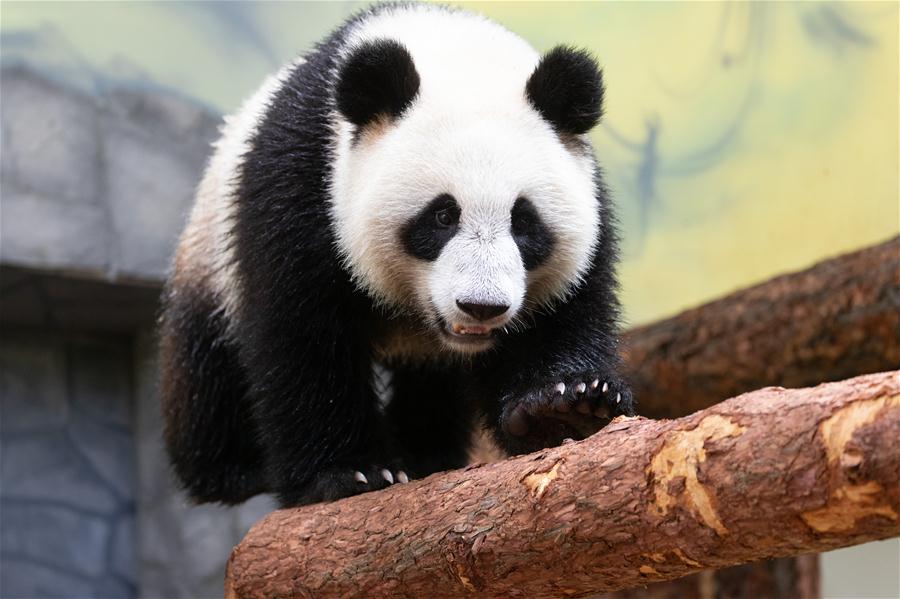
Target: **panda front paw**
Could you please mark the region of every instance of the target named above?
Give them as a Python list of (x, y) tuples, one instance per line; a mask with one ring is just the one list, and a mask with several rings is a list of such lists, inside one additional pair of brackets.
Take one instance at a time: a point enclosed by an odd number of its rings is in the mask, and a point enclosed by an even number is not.
[(598, 431), (617, 415), (634, 415), (634, 406), (631, 391), (627, 384), (617, 376), (590, 372), (564, 378), (535, 388), (508, 402), (501, 415), (501, 427), (512, 449), (517, 453), (557, 445), (567, 438), (583, 439)]
[(395, 463), (390, 466), (371, 464), (359, 467), (337, 466), (321, 471), (308, 483), (300, 494), (293, 496), (282, 494), (281, 499), (282, 507), (296, 506), (335, 500), (371, 491), (379, 490), (395, 484), (404, 484), (409, 482), (410, 478), (403, 467)]

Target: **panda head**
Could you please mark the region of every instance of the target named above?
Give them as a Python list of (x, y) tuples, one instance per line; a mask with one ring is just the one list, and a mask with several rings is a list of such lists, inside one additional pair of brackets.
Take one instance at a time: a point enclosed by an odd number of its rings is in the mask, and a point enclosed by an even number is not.
[(415, 316), (440, 338), (446, 348), (469, 354), (491, 348), (497, 336), (527, 325), (529, 313), (550, 309), (568, 296), (588, 270), (599, 233), (596, 165), (585, 135), (600, 119), (603, 90), (601, 72), (587, 53), (560, 46), (541, 58), (526, 46), (499, 68), (486, 68), (490, 60), (453, 69), (455, 62), (424, 58), (418, 67), (411, 52), (397, 41), (382, 39), (359, 44), (345, 57), (335, 85), (337, 144), (332, 186), (333, 214), (340, 249), (356, 282), (384, 307)]

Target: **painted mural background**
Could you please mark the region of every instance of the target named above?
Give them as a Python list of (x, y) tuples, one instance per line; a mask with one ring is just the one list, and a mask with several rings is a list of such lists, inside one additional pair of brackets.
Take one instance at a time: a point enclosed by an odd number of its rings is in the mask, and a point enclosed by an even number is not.
[[(240, 507), (190, 506), (174, 484), (163, 450), (156, 384), (154, 317), (167, 261), (222, 113), (233, 112), (272, 70), (306, 50), (364, 2), (0, 2), (0, 167), (0, 327), (0, 597), (220, 597), (225, 558), (253, 521), (273, 507), (264, 496)], [(504, 2), (463, 4), (497, 20), (544, 51), (562, 42), (592, 49), (605, 69), (606, 117), (592, 135), (621, 216), (624, 253), (620, 273), (628, 325), (651, 321), (787, 271), (897, 235), (900, 230), (898, 175), (898, 33), (900, 6), (897, 2), (621, 2), (587, 3)], [(821, 562), (825, 597), (898, 597), (899, 539), (824, 554)]]
[[(900, 227), (898, 192), (898, 4), (889, 2), (827, 3), (510, 3), (465, 3), (508, 26), (543, 51), (562, 41), (591, 49), (603, 64), (608, 88), (605, 119), (592, 135), (616, 198), (624, 228), (625, 252), (621, 271), (627, 320), (634, 324), (661, 317), (748, 284), (895, 235)], [(90, 87), (124, 79), (142, 85), (171, 87), (222, 112), (230, 112), (277, 66), (308, 47), (363, 3), (249, 3), (231, 2), (77, 3), (3, 3), (3, 54), (41, 63), (52, 72)]]

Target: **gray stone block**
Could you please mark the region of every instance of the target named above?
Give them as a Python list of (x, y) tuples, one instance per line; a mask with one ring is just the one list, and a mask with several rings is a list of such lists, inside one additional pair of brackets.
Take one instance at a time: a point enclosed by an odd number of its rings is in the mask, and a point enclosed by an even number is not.
[(93, 96), (23, 65), (2, 68), (2, 155), (0, 161), (4, 189), (0, 227), (3, 262), (38, 268), (76, 270), (112, 279), (123, 276), (152, 281), (162, 281), (216, 133), (219, 117), (200, 104), (159, 88), (105, 87)]
[(218, 136), (219, 117), (209, 108), (169, 90), (156, 89), (148, 87), (141, 89), (118, 87), (107, 90), (104, 99), (110, 114), (119, 122), (129, 123), (143, 131), (162, 140), (176, 141), (181, 152), (201, 159), (210, 153), (210, 142)]
[(114, 242), (114, 268), (117, 274), (160, 279), (164, 278), (179, 233), (187, 216), (195, 187), (203, 170), (196, 160), (190, 161), (176, 147), (122, 128), (113, 128), (105, 141), (108, 167), (104, 174), (108, 195)]
[[(73, 408), (79, 413), (95, 422), (109, 425), (124, 432), (132, 430), (132, 402), (128, 400), (131, 392), (130, 369), (130, 356), (122, 351), (121, 345), (115, 344), (108, 345), (98, 342), (67, 343), (67, 359), (70, 369), (69, 391)], [(132, 462), (130, 448), (122, 458)]]
[[(113, 513), (120, 508), (120, 500), (112, 489), (99, 481), (86, 462), (80, 457), (66, 437), (59, 432), (10, 438), (6, 435), (0, 442), (0, 472), (2, 476), (2, 498), (35, 501), (62, 501), (68, 505), (95, 513)], [(2, 517), (5, 522), (7, 515), (4, 510)]]
[(4, 434), (49, 431), (55, 430), (62, 431), (68, 420), (69, 414), (65, 385), (65, 366), (59, 349), (45, 343), (36, 343), (24, 335), (11, 335), (4, 333), (6, 338), (0, 346), (0, 429)]
[[(0, 596), (7, 598), (75, 598), (86, 599), (94, 596), (95, 582), (91, 579), (25, 558), (5, 554), (0, 572)], [(103, 596), (103, 599), (116, 599), (115, 596)]]
[(90, 203), (61, 202), (22, 188), (13, 180), (3, 180), (0, 226), (0, 252), (4, 263), (52, 269), (67, 269), (94, 273), (99, 276), (105, 276), (109, 268), (109, 249), (112, 232), (106, 209), (102, 204)]
[(133, 513), (120, 515), (115, 521), (110, 554), (111, 563), (107, 565), (107, 571), (124, 581), (128, 581), (131, 585), (136, 585), (137, 559), (136, 519)]
[(98, 129), (98, 107), (92, 98), (22, 67), (3, 68), (1, 75), (0, 97), (3, 107), (0, 117), (3, 133), (3, 150), (0, 162), (4, 185), (12, 182), (39, 195), (57, 202), (85, 204), (101, 204), (102, 199), (99, 187), (100, 151)]
[(88, 465), (94, 478), (105, 487), (113, 491), (120, 502), (129, 503), (133, 502), (136, 479), (134, 468), (134, 444), (131, 432), (111, 428), (82, 414), (75, 413), (70, 421), (69, 436), (78, 454)]
[(112, 535), (111, 519), (103, 515), (67, 507), (58, 500), (54, 502), (35, 500), (30, 502), (20, 501), (3, 501), (3, 519), (15, 526), (4, 526), (0, 534), (0, 549), (5, 554), (45, 564), (86, 577), (98, 577), (106, 573), (106, 551)]

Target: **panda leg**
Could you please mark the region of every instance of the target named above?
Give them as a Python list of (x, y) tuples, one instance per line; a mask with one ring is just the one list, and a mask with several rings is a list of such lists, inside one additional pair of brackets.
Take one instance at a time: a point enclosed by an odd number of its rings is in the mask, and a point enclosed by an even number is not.
[(398, 452), (408, 467), (410, 476), (423, 477), (435, 472), (458, 468), (466, 465), (474, 425), (475, 413), (465, 396), (461, 374), (457, 370), (418, 366), (394, 370), (392, 378), (390, 400), (385, 411)]
[(267, 476), (271, 490), (275, 492), (282, 508), (332, 500), (382, 488), (406, 480), (405, 468), (393, 451), (383, 416), (378, 409), (376, 397), (366, 377), (353, 373), (350, 362), (343, 370), (330, 360), (326, 363), (313, 361), (308, 354), (303, 368), (290, 370), (290, 381), (283, 386), (274, 387), (272, 380), (254, 393), (254, 413), (266, 457)]
[(254, 381), (249, 392), (255, 425), (265, 458), (268, 486), (284, 507), (327, 501), (380, 489), (403, 481), (410, 476), (395, 449), (390, 429), (373, 387), (370, 343), (365, 325), (360, 322), (365, 313), (351, 305), (332, 319), (316, 316), (316, 305), (307, 313), (294, 308), (259, 311), (242, 323), (243, 356), (249, 381)]
[(165, 442), (174, 470), (192, 498), (199, 502), (239, 503), (265, 490), (262, 449), (257, 442), (246, 394), (248, 386), (244, 372), (238, 361), (236, 346), (227, 333), (224, 316), (210, 295), (196, 290), (167, 288), (164, 298), (164, 316), (162, 320), (160, 354), (162, 407), (165, 418)]

